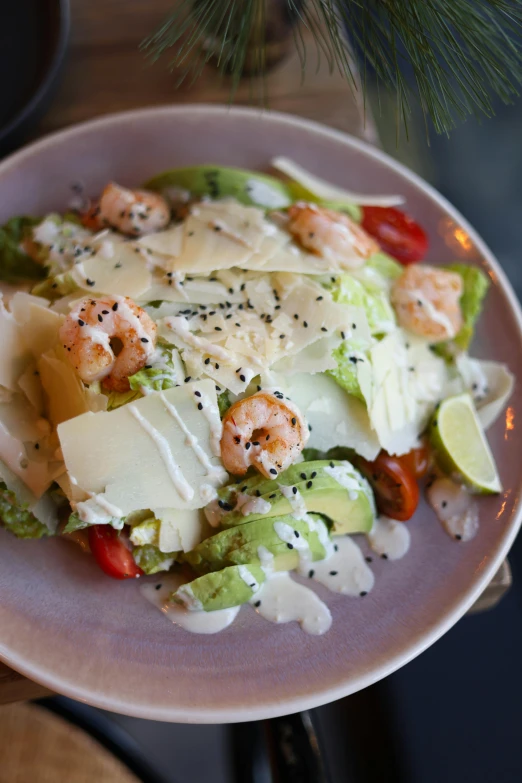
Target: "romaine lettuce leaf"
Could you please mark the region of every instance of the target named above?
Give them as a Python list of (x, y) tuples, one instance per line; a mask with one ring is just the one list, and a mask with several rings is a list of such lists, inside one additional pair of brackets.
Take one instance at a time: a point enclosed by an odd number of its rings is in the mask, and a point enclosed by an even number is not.
[(49, 529), (41, 522), (28, 510), (18, 503), (15, 494), (8, 490), (5, 483), (0, 482), (0, 523), (8, 530), (16, 536), (20, 538), (40, 538), (51, 535)]
[(22, 241), (30, 235), (30, 229), (42, 219), (25, 216), (20, 216), (12, 218), (0, 228), (0, 280), (11, 283), (24, 279), (43, 279), (46, 275), (46, 271), (43, 265), (33, 260), (21, 247)]
[(337, 363), (336, 369), (327, 370), (327, 374), (334, 378), (339, 385), (348, 393), (353, 395), (365, 402), (365, 398), (361, 390), (358, 374), (358, 362), (369, 362), (368, 355), (365, 349), (367, 346), (355, 338), (342, 342), (333, 352), (333, 356)]
[(331, 291), (334, 301), (361, 307), (364, 309), (372, 335), (378, 335), (387, 333), (395, 328), (395, 316), (388, 297), (388, 292), (374, 287), (371, 291), (372, 285), (366, 281), (362, 282), (350, 274), (341, 274)]
[(145, 574), (150, 575), (160, 572), (169, 570), (173, 564), (177, 553), (162, 553), (155, 545), (148, 545), (138, 546), (134, 548), (132, 553), (136, 564), (143, 570)]
[(129, 382), (132, 390), (139, 391), (143, 388), (156, 391), (166, 390), (173, 387), (181, 382), (183, 373), (183, 366), (179, 357), (179, 354), (175, 346), (163, 340), (159, 339), (157, 345), (155, 356), (152, 364), (145, 367), (133, 375), (129, 377)]
[(489, 287), (489, 281), (487, 277), (479, 268), (460, 264), (454, 264), (447, 267), (450, 270), (457, 273), (462, 277), (464, 287), (460, 302), (464, 322), (463, 326), (453, 341), (454, 344), (458, 350), (467, 350), (473, 337), (475, 325), (482, 310), (483, 302)]

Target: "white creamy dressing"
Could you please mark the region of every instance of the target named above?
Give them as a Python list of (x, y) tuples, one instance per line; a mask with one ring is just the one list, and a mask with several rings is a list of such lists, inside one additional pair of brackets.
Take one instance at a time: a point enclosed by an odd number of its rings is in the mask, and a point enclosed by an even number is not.
[(232, 623), (238, 614), (240, 607), (233, 607), (228, 609), (211, 612), (197, 611), (192, 611), (174, 603), (169, 602), (169, 596), (182, 585), (183, 579), (177, 574), (159, 575), (156, 582), (149, 581), (141, 585), (140, 591), (143, 596), (158, 609), (174, 624), (192, 633), (211, 634), (222, 631)]
[(324, 472), (331, 476), (335, 481), (347, 490), (351, 501), (356, 501), (361, 490), (361, 483), (355, 472), (345, 465), (339, 465), (337, 466), (327, 466), (323, 468)]
[(316, 561), (308, 564), (308, 570), (306, 574), (309, 578), (322, 584), (332, 591), (351, 596), (366, 595), (374, 586), (374, 575), (368, 566), (360, 549), (354, 541), (348, 535), (335, 538), (332, 554), (327, 559)]
[(428, 318), (442, 326), (444, 328), (447, 338), (453, 338), (455, 335), (455, 330), (451, 321), (443, 312), (437, 309), (421, 290), (417, 289), (405, 292), (409, 299), (419, 302), (425, 311)]
[(152, 439), (157, 447), (170, 478), (176, 490), (182, 499), (186, 501), (191, 501), (194, 495), (194, 490), (186, 479), (181, 469), (174, 460), (173, 455), (167, 440), (140, 412), (133, 404), (129, 404), (128, 409), (131, 414)]
[(219, 498), (215, 497), (205, 506), (204, 510), (205, 516), (209, 524), (214, 528), (219, 526), (221, 522), (222, 517), (228, 512), (219, 506)]
[(247, 586), (252, 590), (255, 595), (260, 589), (261, 585), (257, 581), (247, 566), (243, 565), (238, 565), (238, 572), (240, 577)]
[(305, 502), (301, 494), (298, 490), (296, 492), (296, 487), (278, 484), (280, 490), (282, 494), (289, 502), (292, 508), (292, 516), (301, 521), (307, 517), (308, 510)]
[(458, 540), (467, 541), (474, 537), (478, 529), (479, 523), (477, 503), (463, 486), (446, 477), (435, 479), (431, 486), (427, 488), (426, 493), (429, 502), (447, 533), (453, 538)]
[(164, 324), (187, 345), (214, 358), (219, 359), (228, 364), (232, 364), (237, 360), (237, 356), (231, 352), (224, 349), (206, 339), (193, 334), (190, 330), (190, 324), (186, 317), (182, 316), (173, 316), (164, 318)]
[(406, 524), (382, 516), (375, 519), (372, 529), (366, 537), (372, 550), (380, 556), (390, 560), (394, 560), (401, 559), (408, 551), (410, 547), (410, 534)]
[(195, 454), (198, 460), (202, 464), (208, 476), (214, 476), (218, 481), (225, 480), (228, 475), (222, 466), (213, 466), (206, 453), (199, 444), (198, 439), (188, 428), (174, 405), (168, 401), (161, 390), (159, 395), (168, 413), (176, 422), (185, 436), (185, 443), (191, 447)]
[(233, 511), (239, 511), (239, 509), (244, 517), (252, 514), (268, 514), (271, 508), (271, 503), (263, 498), (259, 497), (253, 497), (245, 493), (240, 493), (237, 498), (237, 501)]
[[(194, 395), (194, 399), (204, 417), (207, 419), (210, 429), (210, 442), (212, 453), (216, 456), (221, 457), (221, 448), (222, 424), (217, 405), (214, 405), (210, 399), (198, 386), (194, 386), (195, 391), (199, 392), (199, 396)], [(202, 408), (199, 407), (201, 404)]]
[(293, 580), (287, 572), (274, 573), (262, 586), (260, 591), (249, 601), (260, 615), (271, 622), (282, 623), (297, 621), (305, 632), (314, 635), (321, 635), (328, 631), (332, 622), (332, 617), (329, 609), (312, 590)]
[(284, 207), (288, 206), (288, 199), (281, 193), (273, 188), (268, 184), (259, 180), (251, 179), (245, 183), (245, 188), (252, 200), (258, 205), (273, 209)]

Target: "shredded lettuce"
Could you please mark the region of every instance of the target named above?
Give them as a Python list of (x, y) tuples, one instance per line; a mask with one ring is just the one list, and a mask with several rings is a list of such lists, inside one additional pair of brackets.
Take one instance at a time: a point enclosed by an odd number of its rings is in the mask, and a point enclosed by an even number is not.
[(393, 281), (399, 277), (400, 277), (404, 270), (404, 266), (387, 254), (383, 252), (378, 252), (371, 256), (366, 263), (364, 268), (376, 271), (383, 278), (388, 281)]
[(362, 307), (365, 312), (372, 335), (378, 335), (387, 333), (395, 328), (395, 316), (388, 297), (388, 292), (377, 288), (367, 281), (362, 282), (350, 274), (343, 274), (338, 277), (331, 293), (335, 302)]
[(70, 513), (70, 515), (67, 523), (64, 528), (62, 532), (65, 533), (69, 533), (89, 527), (89, 524), (82, 520), (76, 512)]
[(107, 411), (111, 411), (135, 400), (139, 399), (143, 396), (140, 391), (132, 389), (126, 392), (106, 391), (102, 387), (102, 392), (108, 397), (107, 406)]
[(8, 490), (5, 483), (0, 482), (0, 521), (4, 527), (16, 536), (20, 538), (29, 539), (38, 539), (47, 536), (51, 534), (47, 526), (41, 522), (26, 508), (19, 504), (14, 493)]
[(132, 553), (136, 564), (143, 570), (145, 574), (150, 575), (160, 572), (169, 570), (174, 563), (177, 553), (163, 553), (155, 545), (148, 545), (138, 546), (134, 548)]
[(24, 279), (43, 279), (46, 275), (46, 271), (43, 265), (32, 259), (21, 247), (23, 240), (29, 238), (32, 227), (42, 219), (25, 216), (20, 216), (12, 218), (0, 228), (0, 280), (11, 283)]
[(226, 412), (231, 404), (227, 390), (217, 396), (217, 400), (219, 411), (220, 417), (223, 418)]
[(462, 277), (464, 287), (460, 302), (464, 323), (462, 328), (453, 341), (458, 350), (467, 350), (473, 337), (475, 325), (481, 313), (484, 299), (489, 287), (489, 281), (487, 277), (481, 270), (476, 267), (459, 264), (454, 264), (447, 267), (448, 269), (457, 273)]
[(179, 361), (177, 368), (174, 360), (173, 351), (177, 354), (177, 350), (174, 345), (160, 339), (158, 341), (154, 363), (143, 368), (133, 375), (129, 377), (129, 381), (131, 389), (137, 391), (143, 389), (158, 391), (170, 389), (180, 382), (179, 373)]
[(367, 353), (365, 350), (366, 344), (354, 338), (343, 342), (334, 350), (332, 354), (337, 363), (337, 368), (326, 371), (346, 392), (357, 397), (365, 403), (365, 399), (360, 387), (358, 376), (358, 363), (362, 361), (369, 361)]

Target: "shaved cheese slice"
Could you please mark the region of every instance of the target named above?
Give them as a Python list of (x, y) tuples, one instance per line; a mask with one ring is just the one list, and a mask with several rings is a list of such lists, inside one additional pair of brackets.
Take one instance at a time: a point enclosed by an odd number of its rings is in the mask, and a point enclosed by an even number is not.
[(190, 509), (203, 507), (207, 503), (208, 487), (221, 485), (228, 479), (218, 457), (221, 426), (213, 382), (207, 380), (187, 384), (147, 396), (110, 412), (88, 413), (59, 424), (58, 433), (68, 473), (82, 489), (92, 495), (79, 510), (89, 522), (95, 522), (105, 515), (124, 516), (134, 511), (150, 508)]
[(107, 401), (106, 395), (96, 393), (87, 390), (68, 360), (62, 345), (54, 349), (41, 356), (38, 362), (38, 368), (46, 399), (46, 406), (49, 418), (55, 427), (60, 423), (78, 416), (92, 410), (106, 409)]
[(254, 207), (245, 206), (236, 202), (228, 200), (221, 202), (203, 202), (192, 208), (191, 214), (213, 229), (217, 228), (223, 234), (250, 249), (254, 251), (258, 251), (267, 232), (272, 226), (264, 220), (264, 212)]
[[(44, 452), (50, 429), (49, 423), (40, 417), (37, 412), (21, 394), (15, 394), (9, 403), (0, 403), (0, 458), (16, 476), (18, 476), (38, 499), (50, 485), (52, 477)], [(42, 446), (41, 452), (35, 449), (35, 443)]]
[(301, 185), (319, 199), (327, 201), (345, 201), (362, 205), (388, 207), (394, 206), (404, 203), (404, 198), (398, 195), (386, 196), (375, 196), (358, 194), (333, 185), (312, 174), (288, 158), (282, 157), (276, 157), (270, 162), (273, 167)]
[(28, 350), (20, 327), (13, 315), (6, 310), (0, 293), (0, 385), (8, 389), (15, 390), (17, 381), (27, 365), (29, 358)]
[(221, 232), (211, 228), (196, 217), (190, 216), (184, 223), (184, 240), (182, 253), (175, 259), (173, 270), (190, 274), (203, 274), (226, 268), (239, 267), (251, 256), (252, 250)]
[(152, 278), (145, 259), (142, 254), (123, 242), (107, 242), (110, 246), (110, 251), (103, 247), (93, 255), (83, 261), (75, 263), (71, 271), (71, 275), (76, 284), (85, 291), (126, 296), (136, 299), (145, 291), (151, 287)]
[(372, 400), (368, 402), (370, 419), (382, 447), (392, 454), (400, 455), (408, 452), (417, 445), (418, 437), (425, 428), (437, 402), (443, 398), (447, 383), (447, 368), (445, 362), (431, 352), (425, 342), (398, 329), (372, 347), (370, 354), (373, 371)]
[(494, 361), (477, 360), (462, 354), (457, 359), (457, 365), (462, 381), (462, 387), (456, 393), (466, 390), (473, 396), (479, 419), (484, 429), (489, 428), (503, 412), (514, 388), (514, 377), (507, 366)]
[(342, 338), (338, 335), (331, 335), (315, 341), (293, 356), (285, 357), (276, 362), (272, 367), (273, 371), (285, 375), (293, 375), (297, 373), (307, 373), (312, 375), (320, 372), (324, 372), (329, 369), (333, 369), (337, 366), (337, 362), (333, 357), (333, 351), (342, 343)]
[(38, 305), (43, 308), (47, 308), (50, 303), (47, 299), (21, 291), (17, 291), (9, 300), (8, 306), (10, 311), (18, 323), (24, 323), (27, 319), (27, 313), (30, 305), (33, 304)]
[(159, 539), (158, 546), (161, 552), (168, 553), (183, 551), (189, 551), (199, 544), (207, 534), (209, 527), (203, 512), (198, 509), (182, 509), (156, 508), (152, 510), (155, 518), (160, 520)]
[(29, 302), (25, 313), (25, 317), (20, 322), (20, 328), (22, 335), (34, 358), (37, 359), (44, 353), (56, 346), (59, 340), (59, 329), (64, 320), (64, 316), (33, 302)]
[(48, 528), (51, 533), (55, 533), (58, 523), (58, 512), (57, 505), (49, 494), (45, 493), (38, 499), (24, 482), (14, 473), (4, 461), (0, 459), (0, 479), (4, 482), (8, 489), (14, 493), (19, 504), (25, 507), (41, 522)]
[(234, 282), (228, 285), (222, 282), (223, 270), (215, 276), (214, 281), (208, 278), (190, 277), (184, 276), (178, 283), (165, 275), (159, 276), (154, 276), (152, 286), (138, 297), (138, 301), (142, 303), (157, 301), (164, 301), (208, 305), (212, 304), (216, 305), (228, 301), (235, 303), (244, 301), (245, 297), (240, 288), (244, 277), (236, 272), (230, 272), (230, 278)]
[(347, 393), (329, 376), (322, 374), (311, 375), (305, 374), (296, 374), (284, 380), (287, 393), (303, 414), (310, 426), (310, 437), (307, 446), (324, 452), (338, 445), (354, 449), (357, 453), (369, 460), (374, 460), (380, 450), (380, 445), (375, 433), (372, 429), (366, 408), (363, 402)]
[(30, 363), (25, 371), (18, 380), (18, 385), (40, 417), (44, 412), (44, 398), (42, 386), (37, 368), (36, 362)]
[(183, 246), (184, 228), (182, 224), (180, 224), (159, 232), (145, 235), (137, 240), (136, 245), (168, 257), (176, 257), (180, 255)]

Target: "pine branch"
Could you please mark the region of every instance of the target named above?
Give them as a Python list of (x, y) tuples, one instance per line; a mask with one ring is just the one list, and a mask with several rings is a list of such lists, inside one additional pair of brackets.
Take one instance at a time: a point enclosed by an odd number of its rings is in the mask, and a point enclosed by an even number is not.
[[(315, 42), (319, 59), (324, 54), (330, 70), (339, 69), (354, 90), (356, 84), (342, 27), (346, 30), (352, 43), (362, 76), (364, 93), (372, 71), (379, 87), (394, 90), (398, 120), (406, 125), (414, 102), (419, 103), (427, 125), (431, 122), (438, 133), (447, 132), (468, 115), (492, 117), (495, 96), (510, 104), (518, 94), (518, 87), (522, 82), (522, 0), (280, 0), (295, 25), (293, 31), (304, 77), (307, 61), (306, 47), (300, 26), (308, 28)], [(197, 78), (206, 63), (213, 57), (222, 75), (231, 75), (232, 97), (247, 66), (251, 76), (264, 78), (266, 71), (266, 0), (181, 0), (163, 26), (142, 43), (142, 47), (154, 61), (170, 50), (174, 52), (168, 65), (179, 73), (178, 86), (188, 77)], [(265, 102), (265, 90), (262, 84), (259, 100)]]

